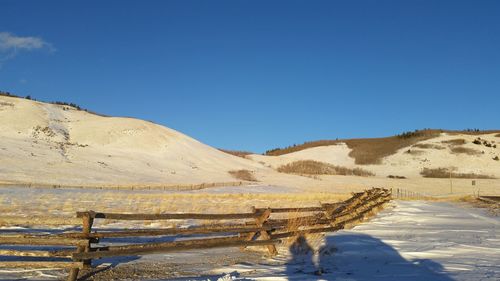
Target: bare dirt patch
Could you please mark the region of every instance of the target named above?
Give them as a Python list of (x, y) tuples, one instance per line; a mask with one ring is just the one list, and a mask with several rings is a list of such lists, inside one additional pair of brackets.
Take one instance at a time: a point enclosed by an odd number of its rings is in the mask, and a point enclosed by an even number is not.
[(464, 139), (453, 139), (449, 140), (442, 141), (442, 143), (443, 143), (451, 145), (462, 145), (466, 143), (466, 140)]
[(451, 148), (451, 152), (455, 154), (465, 154), (474, 156), (475, 155), (481, 155), (482, 153), (481, 151), (474, 149), (458, 146), (457, 147), (453, 147)]
[(419, 143), (412, 146), (416, 148), (427, 149), (432, 149), (443, 150), (446, 148), (444, 147), (439, 145), (433, 144), (423, 143)]
[(246, 263), (250, 264), (262, 262), (264, 257), (261, 252), (253, 251), (240, 251), (237, 249), (216, 249), (207, 251), (208, 257), (206, 254), (192, 255), (183, 255), (186, 253), (178, 253), (179, 258), (174, 260), (166, 261), (162, 261), (163, 258), (154, 259), (147, 261), (141, 261), (129, 263), (123, 263), (113, 267), (101, 267), (90, 270), (82, 274), (85, 278), (79, 278), (82, 280), (105, 281), (112, 280), (156, 280), (176, 278), (192, 278), (198, 280), (200, 276), (205, 276), (211, 280), (217, 280), (219, 276), (211, 275), (210, 271), (215, 268), (225, 267), (240, 263)]

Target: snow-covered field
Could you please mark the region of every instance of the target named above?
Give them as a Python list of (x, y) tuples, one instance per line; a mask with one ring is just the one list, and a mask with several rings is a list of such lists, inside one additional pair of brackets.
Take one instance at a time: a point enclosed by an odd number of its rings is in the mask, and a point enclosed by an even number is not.
[[(372, 219), (351, 229), (329, 234), (320, 240), (310, 241), (313, 251), (308, 254), (301, 254), (283, 247), (279, 249), (280, 255), (271, 259), (262, 259), (254, 253), (242, 253), (237, 249), (221, 249), (127, 258), (119, 260), (103, 260), (99, 262), (103, 266), (116, 266), (96, 274), (92, 280), (229, 280), (335, 280), (343, 281), (382, 280), (396, 281), (405, 280), (437, 281), (458, 280), (500, 280), (500, 234), (500, 218), (491, 216), (484, 210), (454, 203), (411, 201), (396, 201)], [(0, 269), (0, 280), (16, 280), (21, 277), (30, 280), (54, 280), (63, 276), (55, 271), (26, 270), (20, 271)], [(185, 274), (189, 277), (177, 277)]]
[[(228, 268), (222, 268), (212, 272), (232, 275), (234, 280), (321, 280), (356, 281), (391, 280), (395, 281), (408, 280), (430, 281), (463, 280), (500, 280), (500, 218), (490, 217), (482, 210), (461, 206), (455, 204), (417, 201), (399, 201), (394, 203), (394, 208), (388, 208), (371, 221), (360, 225), (352, 229), (330, 234), (324, 238), (322, 249), (329, 250), (326, 255), (315, 255), (295, 256), (294, 260), (299, 262), (290, 262), (290, 255), (284, 255), (272, 260), (273, 265), (260, 264), (256, 265), (241, 264)], [(313, 273), (319, 269), (325, 272), (321, 276)], [(179, 280), (194, 280), (192, 279), (175, 279)], [(274, 264), (281, 261), (280, 265)]]

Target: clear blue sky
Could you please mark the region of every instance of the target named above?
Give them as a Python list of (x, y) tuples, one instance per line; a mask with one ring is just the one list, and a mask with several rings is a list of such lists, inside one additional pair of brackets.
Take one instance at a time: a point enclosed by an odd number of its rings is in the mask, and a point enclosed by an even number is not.
[(472, 128), (489, 129), (500, 128), (500, 1), (386, 1), (382, 0), (360, 1), (187, 1), (44, 1), (0, 0), (0, 89), (21, 95), (31, 95), (39, 100), (75, 102), (83, 107), (109, 115), (130, 116), (153, 121), (178, 130), (215, 147), (256, 151), (303, 142), (307, 140), (383, 136), (425, 127), (457, 129)]

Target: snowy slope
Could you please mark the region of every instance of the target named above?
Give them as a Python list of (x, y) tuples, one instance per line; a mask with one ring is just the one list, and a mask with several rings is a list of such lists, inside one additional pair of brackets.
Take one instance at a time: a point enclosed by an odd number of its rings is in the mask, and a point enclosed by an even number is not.
[[(340, 166), (351, 168), (359, 167), (373, 172), (380, 177), (385, 177), (389, 175), (395, 175), (416, 178), (421, 177), (420, 172), (425, 168), (452, 168), (455, 173), (470, 173), (481, 174), (500, 178), (500, 161), (493, 160), (496, 156), (500, 157), (500, 138), (493, 134), (472, 135), (462, 134), (452, 134), (442, 133), (437, 137), (424, 141), (419, 142), (414, 145), (400, 149), (394, 154), (383, 158), (380, 165), (355, 165), (355, 159), (349, 156), (351, 150), (344, 142), (337, 145), (314, 147), (291, 153), (277, 156), (250, 155), (249, 158), (268, 166), (275, 168), (288, 163), (301, 160), (313, 160)], [(478, 145), (472, 142), (479, 137), (493, 146), (489, 147), (482, 144)], [(465, 144), (458, 145), (447, 142), (458, 139), (465, 139)], [(456, 153), (452, 149), (460, 148), (473, 153)]]
[(260, 164), (224, 153), (171, 129), (145, 121), (131, 118), (103, 117), (74, 109), (68, 106), (55, 105), (16, 98), (0, 96), (0, 182), (46, 183), (79, 185), (100, 184), (121, 184), (126, 185), (156, 183), (177, 184), (237, 181), (229, 175), (227, 171), (238, 169), (259, 170), (266, 169)]

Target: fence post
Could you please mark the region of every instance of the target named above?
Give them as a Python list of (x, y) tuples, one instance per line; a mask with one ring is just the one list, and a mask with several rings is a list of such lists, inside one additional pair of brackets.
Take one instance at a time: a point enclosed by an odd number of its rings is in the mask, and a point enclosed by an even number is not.
[(335, 226), (336, 222), (335, 223), (336, 218), (333, 216), (333, 212), (336, 208), (337, 207), (333, 207), (328, 204), (322, 204), (322, 207), (324, 210), (325, 217), (330, 221), (330, 225)]
[[(71, 268), (68, 276), (67, 281), (75, 281), (78, 279), (79, 269), (80, 268)], [(81, 246), (78, 246), (77, 249), (76, 253), (80, 253), (85, 251), (85, 247)], [(71, 260), (75, 261), (77, 260), (73, 259)]]
[[(271, 214), (271, 209), (267, 207), (260, 215), (260, 216), (255, 219), (256, 226), (258, 227), (262, 227), (270, 216)], [(264, 240), (271, 240), (270, 231), (262, 230), (260, 230), (262, 231), (249, 233), (246, 239), (247, 241), (251, 241), (255, 238), (257, 234), (260, 234), (260, 237)], [(268, 250), (270, 255), (274, 256), (278, 253), (275, 245), (268, 245), (266, 246)], [(257, 214), (261, 212), (253, 206), (252, 208), (253, 212)]]
[[(92, 210), (88, 212), (85, 212), (82, 218), (82, 231), (83, 235), (88, 241), (87, 245), (83, 246), (78, 246), (76, 252), (76, 253), (89, 252), (90, 250), (90, 234), (93, 223), (93, 218), (91, 215)], [(70, 281), (76, 281), (78, 277), (79, 272), (79, 268), (71, 268), (67, 280)], [(91, 260), (82, 260), (84, 267), (87, 268), (91, 267)], [(76, 261), (75, 259), (72, 260)]]
[[(84, 252), (90, 252), (90, 235), (94, 220), (93, 213), (95, 212), (91, 211), (87, 211), (89, 212), (85, 212), (82, 218), (83, 222), (82, 227), (82, 232), (85, 238), (89, 240), (87, 244), (83, 249)], [(88, 260), (83, 260), (84, 266), (86, 268), (90, 268), (92, 260)]]

